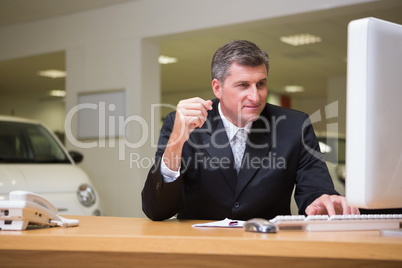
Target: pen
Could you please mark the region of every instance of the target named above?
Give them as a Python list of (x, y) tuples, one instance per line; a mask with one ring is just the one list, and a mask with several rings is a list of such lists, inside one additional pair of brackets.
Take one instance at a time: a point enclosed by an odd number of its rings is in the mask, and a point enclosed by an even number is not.
[(231, 221), (230, 223), (229, 221), (229, 226), (236, 225), (238, 224), (238, 221)]

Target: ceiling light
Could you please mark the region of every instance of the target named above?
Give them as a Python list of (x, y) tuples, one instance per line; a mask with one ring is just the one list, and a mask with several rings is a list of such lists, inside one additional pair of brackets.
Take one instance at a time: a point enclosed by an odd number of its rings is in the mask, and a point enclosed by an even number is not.
[(39, 71), (38, 74), (39, 76), (53, 78), (59, 78), (66, 77), (66, 72), (61, 70), (49, 69), (51, 70), (47, 70)]
[(64, 90), (51, 90), (49, 93), (50, 96), (59, 97), (65, 97), (66, 95), (66, 91)]
[(295, 46), (312, 44), (314, 43), (318, 43), (322, 41), (321, 37), (307, 33), (305, 34), (299, 34), (295, 35), (287, 36), (280, 37), (280, 40), (285, 43)]
[(304, 91), (304, 87), (303, 86), (295, 85), (288, 85), (286, 86), (285, 87), (285, 91), (291, 93), (302, 92)]
[(170, 64), (178, 62), (178, 59), (174, 57), (164, 56), (165, 55), (160, 55), (158, 59), (158, 62), (161, 64)]

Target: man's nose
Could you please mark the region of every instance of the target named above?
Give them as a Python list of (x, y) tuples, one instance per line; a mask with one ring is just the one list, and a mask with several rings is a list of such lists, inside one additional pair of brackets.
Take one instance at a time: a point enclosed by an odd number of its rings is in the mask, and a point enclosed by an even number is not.
[(258, 90), (256, 86), (257, 85), (252, 85), (254, 86), (251, 86), (249, 90), (250, 90), (248, 96), (249, 100), (254, 101), (252, 102), (256, 102), (258, 101), (260, 97), (259, 98)]

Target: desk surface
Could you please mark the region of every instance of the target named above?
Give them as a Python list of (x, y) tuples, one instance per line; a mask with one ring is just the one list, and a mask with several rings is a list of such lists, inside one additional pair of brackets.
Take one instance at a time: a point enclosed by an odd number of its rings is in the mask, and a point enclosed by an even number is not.
[(114, 265), (138, 264), (142, 266), (168, 264), (178, 267), (238, 267), (263, 264), (265, 263), (296, 267), (316, 267), (326, 265), (343, 265), (342, 267), (361, 265), (368, 267), (402, 267), (402, 237), (385, 237), (378, 231), (342, 232), (321, 232), (281, 231), (276, 234), (266, 234), (245, 232), (240, 228), (226, 228), (190, 227), (195, 223), (200, 223), (208, 221), (178, 220), (170, 220), (162, 222), (155, 222), (142, 218), (97, 217), (69, 217), (81, 220), (79, 227), (65, 228), (60, 227), (33, 229), (22, 231), (0, 231), (0, 263), (8, 265), (1, 267), (13, 267), (54, 266), (55, 262), (66, 266), (107, 267)]

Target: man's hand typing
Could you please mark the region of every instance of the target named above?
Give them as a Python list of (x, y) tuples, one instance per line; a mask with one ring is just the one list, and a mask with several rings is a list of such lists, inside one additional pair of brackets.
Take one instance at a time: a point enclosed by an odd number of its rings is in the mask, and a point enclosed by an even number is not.
[(318, 198), (307, 207), (305, 211), (307, 215), (327, 215), (331, 216), (333, 215), (360, 214), (359, 209), (357, 208), (351, 207), (347, 204), (345, 196), (332, 195), (328, 195), (324, 194)]

